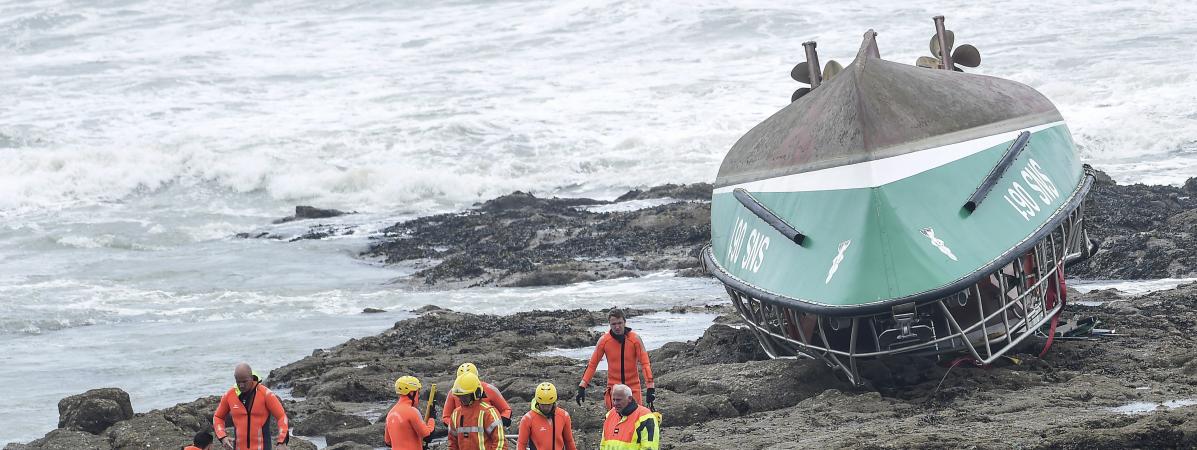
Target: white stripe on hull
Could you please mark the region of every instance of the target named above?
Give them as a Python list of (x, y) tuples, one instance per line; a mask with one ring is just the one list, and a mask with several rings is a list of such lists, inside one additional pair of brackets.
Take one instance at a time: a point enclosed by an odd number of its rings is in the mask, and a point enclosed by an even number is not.
[(726, 186), (714, 190), (715, 194), (728, 193), (737, 188), (743, 188), (751, 192), (799, 192), (867, 188), (880, 186), (913, 176), (967, 157), (1000, 144), (1014, 140), (1021, 131), (1036, 132), (1065, 124), (1061, 120), (1021, 130), (1012, 131), (938, 147), (870, 161)]

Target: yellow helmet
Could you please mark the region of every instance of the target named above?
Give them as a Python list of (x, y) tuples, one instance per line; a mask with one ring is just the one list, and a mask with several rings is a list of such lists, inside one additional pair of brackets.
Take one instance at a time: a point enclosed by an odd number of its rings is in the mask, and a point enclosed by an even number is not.
[(457, 376), (461, 376), (464, 373), (471, 373), (476, 376), (480, 376), (476, 367), (473, 363), (466, 362), (460, 365), (457, 370)]
[(558, 397), (556, 387), (551, 383), (545, 382), (538, 385), (535, 392), (535, 400), (537, 404), (543, 404), (548, 405), (556, 403)]
[(472, 394), (479, 398), (482, 394), (482, 389), (481, 382), (475, 374), (467, 372), (458, 376), (451, 390), (452, 395), (470, 395)]
[(397, 379), (394, 384), (395, 390), (398, 395), (406, 395), (414, 391), (419, 391), (422, 387), (420, 382), (415, 376), (404, 376)]

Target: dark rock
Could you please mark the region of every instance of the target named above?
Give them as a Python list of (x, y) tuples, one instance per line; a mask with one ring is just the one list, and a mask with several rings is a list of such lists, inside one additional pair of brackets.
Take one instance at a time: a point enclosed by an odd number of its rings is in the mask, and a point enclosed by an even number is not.
[(320, 436), (333, 431), (357, 428), (370, 425), (370, 421), (364, 418), (358, 416), (331, 411), (318, 411), (301, 420), (296, 420), (292, 422), (294, 427), (293, 429), (295, 434), (305, 436)]
[(414, 310), (412, 310), (413, 313), (420, 314), (437, 311), (445, 311), (447, 310), (438, 306), (429, 304)]
[(58, 403), (59, 417), (59, 428), (85, 431), (94, 434), (100, 434), (115, 423), (132, 418), (133, 414), (129, 396), (125, 391), (117, 388), (103, 388), (90, 390), (84, 393), (64, 398)]
[(1194, 232), (1197, 207), (1197, 196), (1186, 195), (1181, 189), (1173, 186), (1121, 185), (1105, 184), (1093, 187), (1086, 209), (1086, 225), (1090, 237), (1101, 244), (1100, 250), (1087, 261), (1068, 267), (1070, 277), (1097, 279), (1122, 279), (1183, 278), (1197, 275), (1197, 232)]
[[(288, 442), (288, 447), (292, 450), (317, 450), (316, 445), (306, 440), (292, 436)], [(212, 450), (220, 450), (224, 448), (217, 443)]]
[(506, 212), (530, 210), (541, 210), (562, 211), (579, 206), (605, 204), (609, 202), (585, 198), (563, 198), (541, 199), (529, 193), (517, 191), (516, 192), (489, 200), (481, 204), (478, 209), (485, 212)]
[(1095, 185), (1106, 186), (1112, 186), (1118, 184), (1108, 174), (1103, 171), (1099, 170), (1094, 170), (1095, 176)]
[(31, 442), (27, 445), (13, 444), (6, 446), (4, 450), (109, 450), (113, 448), (106, 438), (82, 431), (74, 430), (57, 429), (50, 432), (42, 438)]
[(342, 442), (331, 446), (325, 447), (325, 450), (374, 450), (375, 447), (370, 445), (360, 444), (359, 443), (350, 441), (351, 442)]
[(1177, 229), (1197, 233), (1197, 209), (1192, 209), (1171, 216), (1167, 220), (1168, 226)]
[(146, 414), (115, 424), (103, 433), (115, 449), (177, 449), (191, 444), (194, 433), (183, 430), (160, 415), (156, 414)]
[(272, 222), (277, 224), (306, 219), (321, 218), (329, 218), (343, 215), (348, 213), (334, 209), (324, 209), (299, 205), (295, 207), (295, 214)]
[(1197, 195), (1197, 177), (1192, 177), (1187, 179), (1183, 185), (1182, 190), (1186, 193), (1192, 195)]
[[(847, 388), (851, 387), (828, 376), (825, 365), (811, 360), (772, 360), (746, 363), (702, 365), (683, 369), (656, 377), (657, 388), (693, 395), (723, 395), (740, 414), (778, 409), (791, 406), (833, 387)], [(713, 380), (718, 383), (706, 383)]]
[(336, 236), (350, 235), (355, 233), (354, 226), (338, 226), (321, 224), (310, 227), (305, 233), (288, 239), (288, 242), (294, 242), (302, 240), (317, 240), (329, 237)]
[(682, 185), (672, 184), (668, 184), (651, 188), (646, 191), (636, 189), (622, 195), (614, 201), (617, 202), (657, 198), (671, 198), (681, 200), (710, 200), (713, 192), (713, 185), (709, 183), (695, 183)]
[(513, 280), (504, 284), (513, 287), (528, 287), (562, 285), (588, 281), (594, 281), (597, 279), (594, 275), (580, 271), (554, 270), (538, 270), (525, 274), (516, 275)]
[(386, 312), (385, 310), (376, 308), (372, 308), (368, 307), (369, 308), (364, 308), (362, 312), (367, 314), (378, 313), (382, 313)]
[(385, 447), (384, 436), (385, 423), (378, 423), (352, 429), (333, 431), (326, 434), (326, 441), (331, 446), (339, 443), (350, 442), (378, 447)]
[(655, 271), (695, 269), (701, 265), (696, 252), (710, 240), (709, 203), (691, 202), (674, 203), (635, 211), (596, 213), (577, 208), (579, 204), (594, 203), (588, 199), (540, 199), (528, 194), (516, 193), (489, 201), (476, 210), (421, 218), (397, 224), (384, 230), (385, 237), (374, 242), (362, 256), (380, 257), (388, 264), (410, 261), (439, 261), (436, 265), (417, 271), (410, 279), (416, 286), (461, 287), (484, 286), (540, 286), (640, 275)]
[(662, 413), (663, 417), (667, 417), (669, 426), (682, 426), (708, 422), (722, 418), (739, 416), (739, 412), (732, 404), (726, 390), (715, 394), (697, 396), (663, 391), (658, 392), (659, 399), (654, 406)]

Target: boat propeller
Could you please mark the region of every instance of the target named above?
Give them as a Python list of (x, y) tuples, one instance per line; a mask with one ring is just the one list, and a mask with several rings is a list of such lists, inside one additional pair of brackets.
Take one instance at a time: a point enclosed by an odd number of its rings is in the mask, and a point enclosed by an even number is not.
[(816, 88), (824, 81), (831, 79), (843, 70), (843, 66), (835, 60), (830, 60), (820, 72), (819, 67), (817, 52), (815, 51), (816, 43), (812, 41), (803, 43), (806, 53), (807, 60), (796, 65), (791, 71), (791, 77), (798, 82), (810, 85), (810, 88), (805, 87), (797, 90), (792, 94), (791, 103)]
[[(929, 47), (932, 56), (919, 57), (916, 61), (916, 65), (920, 67), (951, 70), (962, 72), (957, 66), (975, 67), (979, 66), (981, 59), (979, 51), (974, 45), (964, 44), (953, 49), (954, 41), (954, 33), (944, 28), (944, 16), (937, 16), (933, 18), (936, 28), (936, 34), (931, 36)], [(945, 48), (951, 50), (945, 52)]]

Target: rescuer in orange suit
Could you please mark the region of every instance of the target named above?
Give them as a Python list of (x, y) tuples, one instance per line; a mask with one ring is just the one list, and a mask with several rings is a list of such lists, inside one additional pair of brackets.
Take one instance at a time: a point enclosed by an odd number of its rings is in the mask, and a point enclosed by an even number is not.
[(450, 393), (459, 399), (459, 405), (451, 414), (448, 429), (449, 450), (505, 450), (506, 446), (505, 432), (502, 419), (497, 410), (485, 401), (481, 382), (475, 374), (467, 372), (457, 377)]
[(572, 419), (568, 413), (556, 404), (558, 398), (555, 386), (551, 383), (545, 382), (537, 386), (531, 408), (520, 421), (517, 445), (517, 450), (576, 450), (576, 446), (572, 432)]
[(626, 326), (626, 320), (621, 310), (613, 308), (609, 313), (610, 330), (601, 336), (589, 361), (588, 365), (580, 383), (576, 398), (577, 402), (580, 406), (585, 398), (586, 390), (596, 370), (599, 361), (605, 356), (607, 363), (607, 387), (604, 394), (605, 404), (608, 409), (612, 407), (611, 387), (617, 384), (623, 384), (630, 388), (637, 403), (641, 403), (640, 377), (636, 366), (642, 366), (647, 389), (647, 401), (643, 403), (652, 409), (655, 399), (655, 390), (649, 357), (642, 341), (638, 335)]
[(393, 450), (419, 450), (423, 448), (424, 441), (432, 432), (436, 424), (432, 417), (422, 420), (418, 410), (420, 390), (422, 386), (419, 380), (413, 376), (403, 376), (396, 380), (394, 386), (399, 399), (386, 416), (384, 435), (384, 442)]
[[(234, 376), (236, 385), (225, 393), (213, 416), (213, 427), (215, 435), (226, 448), (240, 450), (254, 450), (268, 448), (271, 437), (265, 435), (264, 428), (272, 415), (278, 423), (279, 432), (277, 438), (272, 441), (278, 450), (289, 450), (287, 444), (289, 440), (289, 427), (286, 413), (278, 397), (261, 383), (248, 364), (242, 363), (236, 366)], [(236, 432), (235, 448), (225, 429), (226, 415), (231, 414)]]
[[(483, 399), (498, 411), (505, 427), (511, 426), (511, 408), (500, 391), (492, 385), (485, 382), (481, 382), (482, 387), (484, 392)], [(453, 410), (461, 405), (457, 397), (452, 395), (448, 395), (443, 406), (442, 421), (447, 427), (450, 423), (450, 416)], [(460, 365), (457, 370), (458, 377), (465, 373), (470, 373), (480, 378), (477, 368), (474, 364), (467, 362)]]

